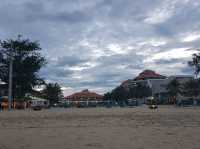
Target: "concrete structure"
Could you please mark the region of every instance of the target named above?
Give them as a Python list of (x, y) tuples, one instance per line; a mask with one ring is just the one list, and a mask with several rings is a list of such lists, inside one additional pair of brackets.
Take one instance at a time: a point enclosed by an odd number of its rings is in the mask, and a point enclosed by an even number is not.
[(163, 103), (167, 103), (169, 98), (168, 92), (166, 86), (167, 88), (167, 86), (171, 81), (175, 79), (178, 80), (181, 85), (182, 85), (188, 81), (194, 78), (192, 77), (194, 76), (182, 75), (177, 75), (175, 76), (171, 76), (167, 77), (164, 79), (159, 79), (161, 78), (155, 79), (157, 78), (152, 79), (138, 80), (133, 80), (129, 82), (129, 88), (130, 88), (138, 84), (140, 84), (150, 87), (152, 91), (152, 95), (158, 102)]
[(147, 86), (152, 90), (152, 95), (158, 102), (163, 103), (167, 103), (169, 99), (169, 95), (167, 90), (166, 88), (169, 83), (173, 80), (175, 79), (178, 80), (181, 85), (182, 85), (188, 81), (194, 78), (192, 77), (194, 76), (186, 75), (176, 75), (167, 77), (159, 74), (151, 70), (145, 70), (136, 77), (134, 79), (130, 79), (123, 82), (121, 85), (122, 86), (126, 89), (128, 90), (133, 87), (138, 85), (138, 84), (142, 85)]

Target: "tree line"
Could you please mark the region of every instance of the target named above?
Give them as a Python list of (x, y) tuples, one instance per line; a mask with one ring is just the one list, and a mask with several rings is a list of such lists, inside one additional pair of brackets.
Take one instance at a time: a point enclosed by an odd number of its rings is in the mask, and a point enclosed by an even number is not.
[[(16, 39), (12, 39), (4, 40), (0, 41), (0, 80), (6, 83), (8, 89), (9, 80), (8, 75), (9, 77), (9, 66), (11, 59), (13, 63), (13, 67), (12, 80), (13, 80), (12, 89), (13, 98), (19, 100), (24, 100), (27, 93), (30, 93), (38, 96), (44, 98), (49, 99), (51, 103), (58, 101), (62, 96), (62, 91), (60, 86), (56, 83), (46, 83), (44, 79), (39, 76), (39, 72), (41, 68), (45, 66), (47, 63), (47, 61), (44, 56), (42, 56), (41, 52), (42, 48), (40, 46), (39, 42), (35, 41), (31, 41), (28, 39), (24, 39), (19, 35)], [(43, 86), (43, 87), (42, 91), (38, 91), (34, 90), (35, 85), (36, 86)]]
[(183, 84), (182, 84), (176, 79), (172, 80), (167, 86), (168, 87), (166, 87), (170, 96), (170, 98), (174, 100), (175, 103), (177, 99), (178, 94), (179, 95), (186, 97), (190, 97), (194, 99), (200, 96), (200, 79), (198, 78), (194, 78), (196, 79), (192, 79)]
[(137, 85), (136, 85), (132, 87), (128, 88), (124, 88), (123, 86), (119, 86), (114, 89), (110, 92), (108, 92), (105, 94), (104, 95), (104, 100), (113, 100), (119, 103), (124, 102), (128, 101), (127, 100), (127, 99), (134, 98), (143, 98), (148, 97), (152, 95), (152, 93), (151, 89), (147, 86), (139, 84)]

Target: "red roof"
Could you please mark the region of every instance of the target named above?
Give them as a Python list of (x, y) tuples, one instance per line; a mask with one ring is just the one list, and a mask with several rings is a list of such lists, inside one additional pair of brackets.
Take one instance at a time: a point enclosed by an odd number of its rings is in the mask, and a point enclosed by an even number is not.
[(102, 100), (103, 98), (103, 96), (98, 94), (94, 92), (90, 92), (89, 90), (83, 90), (83, 91), (75, 93), (69, 96), (65, 97), (65, 99), (70, 100)]
[(139, 74), (134, 80), (139, 80), (154, 79), (162, 79), (166, 78), (166, 77), (159, 74), (151, 70), (145, 70)]

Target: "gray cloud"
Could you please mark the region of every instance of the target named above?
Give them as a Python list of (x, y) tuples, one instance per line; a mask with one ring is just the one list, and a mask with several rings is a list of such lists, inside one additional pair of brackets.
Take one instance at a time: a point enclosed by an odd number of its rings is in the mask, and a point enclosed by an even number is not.
[(172, 59), (164, 59), (156, 60), (155, 63), (159, 65), (168, 65), (178, 63), (187, 63), (187, 60), (185, 59), (180, 59), (174, 58)]
[(87, 59), (77, 56), (79, 55), (75, 55), (73, 56), (64, 56), (59, 58), (56, 64), (56, 66), (67, 66), (65, 65), (70, 66), (74, 66), (83, 64), (87, 62), (88, 61), (90, 60), (88, 59)]
[(87, 88), (103, 93), (113, 88), (124, 80), (135, 77), (139, 72), (145, 69), (153, 69), (163, 74), (169, 75), (172, 74), (192, 74), (192, 70), (187, 65), (187, 61), (191, 58), (191, 54), (184, 55), (183, 51), (175, 53), (176, 56), (171, 55), (167, 58), (160, 57), (153, 59), (157, 55), (176, 49), (183, 48), (196, 49), (200, 47), (200, 38), (193, 39), (186, 43), (183, 39), (194, 34), (198, 35), (200, 26), (200, 9), (199, 11), (200, 2), (193, 0), (185, 1), (187, 0), (156, 0), (152, 1), (146, 0), (135, 1), (131, 0), (58, 0), (20, 0), (16, 1), (10, 0), (2, 0), (0, 7), (0, 35), (2, 39), (14, 37), (20, 34), (32, 40), (39, 40), (43, 49), (42, 54), (47, 58), (49, 62), (47, 66), (41, 70), (40, 75), (49, 81), (58, 82), (67, 87), (71, 87), (75, 91)]
[(182, 72), (182, 73), (190, 75), (194, 74), (194, 70), (190, 67), (185, 67), (181, 70)]
[(186, 3), (182, 3), (178, 1), (175, 4), (175, 9), (173, 14), (169, 19), (168, 21), (162, 23), (157, 25), (156, 28), (156, 29), (160, 35), (166, 36), (169, 37), (174, 37), (180, 34), (181, 33), (189, 31), (198, 30), (200, 27), (200, 21), (199, 23), (200, 15), (199, 6), (199, 2), (198, 2), (194, 0), (191, 0)]
[(73, 71), (67, 69), (66, 71), (63, 67), (58, 67), (54, 66), (53, 68), (53, 65), (48, 65), (47, 67), (43, 68), (41, 72), (40, 71), (40, 75), (44, 78), (47, 79), (51, 78), (51, 79), (59, 77), (57, 78), (64, 78), (68, 77), (73, 74)]

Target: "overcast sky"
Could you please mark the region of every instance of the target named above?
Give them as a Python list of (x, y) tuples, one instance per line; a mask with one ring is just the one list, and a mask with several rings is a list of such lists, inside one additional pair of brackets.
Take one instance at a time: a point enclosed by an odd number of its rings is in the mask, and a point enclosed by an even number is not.
[(191, 59), (191, 55), (200, 45), (200, 1), (196, 0), (0, 0), (0, 38), (4, 39), (16, 37), (19, 33), (24, 37), (33, 40), (38, 40), (43, 48), (42, 54), (45, 55), (48, 61), (48, 65), (40, 71), (40, 75), (49, 82), (59, 82), (65, 90), (65, 95), (88, 88), (99, 93), (104, 93), (111, 90), (118, 85), (124, 80), (134, 78), (137, 74), (145, 69), (151, 69), (163, 75), (186, 74), (192, 74), (191, 70), (187, 65), (187, 61)]

